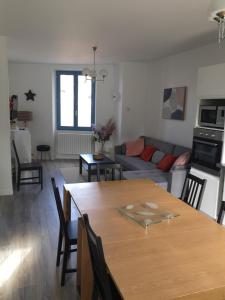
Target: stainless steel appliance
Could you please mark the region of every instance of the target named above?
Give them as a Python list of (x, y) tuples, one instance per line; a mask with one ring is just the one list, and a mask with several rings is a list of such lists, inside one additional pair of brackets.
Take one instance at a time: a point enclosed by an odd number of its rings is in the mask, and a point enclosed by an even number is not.
[(225, 114), (225, 106), (219, 105), (200, 105), (199, 114), (199, 126), (206, 127), (218, 128), (222, 129), (224, 128)]
[(223, 131), (203, 128), (196, 127), (198, 128), (194, 128), (193, 146), (192, 149), (191, 165), (196, 168), (211, 174), (219, 176), (220, 172), (220, 167), (217, 166), (220, 164), (221, 160), (223, 141)]

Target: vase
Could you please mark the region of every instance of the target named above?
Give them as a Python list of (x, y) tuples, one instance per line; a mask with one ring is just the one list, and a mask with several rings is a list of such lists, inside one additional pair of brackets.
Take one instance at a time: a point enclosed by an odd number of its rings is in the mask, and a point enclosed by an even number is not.
[(104, 153), (104, 143), (100, 142), (96, 142), (95, 145), (95, 153)]
[(101, 144), (100, 153), (102, 153), (103, 155), (104, 151), (104, 144), (106, 143), (103, 142), (99, 143)]

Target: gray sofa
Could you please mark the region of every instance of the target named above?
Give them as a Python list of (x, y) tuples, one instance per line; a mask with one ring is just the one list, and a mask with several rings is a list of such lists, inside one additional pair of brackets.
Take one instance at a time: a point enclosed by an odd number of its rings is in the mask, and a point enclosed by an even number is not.
[[(188, 166), (171, 168), (169, 172), (164, 172), (157, 168), (156, 164), (151, 161), (147, 162), (141, 159), (137, 156), (125, 156), (126, 150), (125, 144), (115, 146), (115, 158), (116, 162), (120, 163), (123, 168), (123, 178), (125, 179), (148, 178), (152, 180), (172, 194), (177, 197), (180, 197)], [(176, 156), (178, 156), (185, 152), (190, 152), (191, 149), (166, 142), (149, 137), (143, 137), (145, 145), (153, 145), (159, 150), (165, 153), (171, 153)]]

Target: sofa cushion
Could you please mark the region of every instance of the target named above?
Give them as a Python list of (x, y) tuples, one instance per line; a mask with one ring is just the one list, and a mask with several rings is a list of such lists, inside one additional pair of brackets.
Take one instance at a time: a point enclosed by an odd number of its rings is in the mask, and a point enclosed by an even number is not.
[(121, 146), (121, 154), (124, 155), (126, 154), (126, 145), (124, 142)]
[(144, 140), (143, 138), (139, 138), (139, 139), (132, 141), (126, 143), (126, 155), (129, 156), (137, 156), (141, 154), (144, 149)]
[(157, 167), (161, 170), (165, 172), (169, 171), (172, 166), (177, 158), (177, 157), (172, 154), (166, 154), (163, 158), (157, 165)]
[(165, 155), (165, 153), (161, 151), (159, 151), (157, 150), (153, 155), (151, 161), (152, 163), (157, 164), (162, 160)]
[(181, 146), (175, 145), (175, 146), (172, 153), (176, 156), (180, 156), (182, 154), (186, 152), (190, 152), (192, 151), (188, 148)]
[(145, 143), (145, 145), (149, 145), (150, 144), (157, 148), (159, 150), (165, 153), (173, 153), (174, 145), (170, 143), (158, 140), (159, 139), (155, 139), (150, 137), (144, 137)]
[(145, 161), (150, 161), (150, 159), (151, 159), (153, 155), (156, 150), (156, 148), (155, 147), (151, 145), (147, 145), (147, 147), (146, 145), (142, 153), (140, 154), (140, 158)]
[(116, 162), (120, 163), (125, 169), (130, 170), (149, 170), (156, 169), (156, 165), (150, 162), (146, 162), (138, 157), (131, 157), (124, 155), (120, 155), (116, 154), (115, 157)]
[(123, 178), (126, 179), (150, 179), (160, 186), (167, 190), (168, 185), (168, 181), (169, 173), (162, 172), (161, 170), (157, 169), (155, 170), (149, 170), (131, 171), (124, 171), (123, 174)]
[(172, 167), (172, 169), (174, 169), (181, 166), (182, 167), (183, 167), (187, 166), (190, 160), (190, 157), (191, 153), (189, 152), (185, 152), (183, 153), (177, 158)]

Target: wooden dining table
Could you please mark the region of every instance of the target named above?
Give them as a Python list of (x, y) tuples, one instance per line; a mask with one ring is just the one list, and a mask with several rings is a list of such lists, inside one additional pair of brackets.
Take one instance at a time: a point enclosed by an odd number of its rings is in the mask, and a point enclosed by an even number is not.
[[(148, 179), (132, 180), (70, 184), (64, 185), (64, 209), (65, 217), (69, 220), (71, 213), (71, 198), (82, 217), (85, 212), (89, 217), (90, 223), (97, 235), (101, 235), (107, 268), (123, 299), (132, 300), (185, 299), (214, 300), (225, 299), (225, 229), (217, 223), (173, 196)], [(179, 215), (175, 218), (162, 221), (161, 223), (151, 225), (146, 229), (132, 220), (121, 215), (117, 210), (120, 206), (146, 202), (154, 202), (162, 209), (171, 211)], [(77, 287), (82, 300), (91, 299), (93, 279), (86, 234), (81, 216), (79, 220), (78, 232)]]

